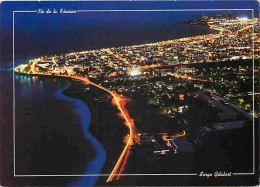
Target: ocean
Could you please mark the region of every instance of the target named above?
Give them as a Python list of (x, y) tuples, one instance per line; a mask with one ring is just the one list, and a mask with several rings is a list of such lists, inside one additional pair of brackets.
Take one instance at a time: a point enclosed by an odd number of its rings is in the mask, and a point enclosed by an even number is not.
[[(58, 175), (89, 174), (99, 174), (106, 159), (105, 151), (102, 146), (88, 131), (91, 114), (86, 104), (79, 100), (63, 95), (62, 91), (68, 87), (70, 82), (58, 79), (15, 74), (15, 83), (16, 149), (16, 174), (33, 175)], [(155, 42), (164, 40), (211, 33), (210, 29), (204, 26), (179, 24), (179, 21), (194, 19), (201, 17), (203, 12), (118, 12), (96, 13), (92, 12), (67, 15), (16, 14), (15, 21), (15, 67), (29, 59), (45, 55), (51, 55), (83, 50), (104, 48)], [(201, 2), (200, 6), (195, 2), (176, 2), (153, 3), (141, 2), (132, 3), (128, 2), (114, 2), (110, 4), (103, 2), (69, 2), (56, 3), (52, 2), (32, 2), (31, 6), (17, 2), (1, 2), (1, 55), (1, 81), (0, 88), (2, 101), (0, 105), (1, 113), (1, 123), (5, 125), (6, 137), (5, 142), (8, 149), (12, 150), (12, 113), (13, 100), (12, 73), (12, 12), (16, 6), (16, 10), (35, 10), (41, 8), (93, 9), (141, 9), (150, 9), (181, 8), (185, 7), (192, 8), (223, 8), (224, 2), (214, 2), (208, 6), (210, 2)], [(94, 185), (98, 177), (84, 177), (80, 178), (51, 178), (49, 182), (60, 180), (60, 184), (75, 185)], [(226, 3), (227, 8), (236, 6), (246, 8), (255, 6), (254, 2), (245, 4), (241, 2), (236, 4)], [(40, 184), (36, 179), (17, 179), (24, 180), (24, 184)], [(3, 166), (12, 173), (12, 160)], [(11, 158), (13, 154), (9, 152), (6, 157)]]
[[(80, 100), (63, 95), (62, 93), (68, 86), (68, 82), (59, 79), (36, 77), (38, 76), (23, 75), (15, 74), (15, 112), (16, 120), (15, 124), (16, 128), (16, 174), (33, 175), (76, 175), (99, 174), (106, 159), (106, 153), (102, 146), (88, 131), (91, 114), (86, 104)], [(172, 38), (195, 35), (201, 33), (205, 34), (211, 31), (204, 26), (194, 26), (178, 24), (173, 24), (173, 31), (166, 32), (174, 37), (167, 37), (161, 33), (160, 28), (156, 28), (152, 32), (153, 37), (148, 35), (141, 40), (137, 32), (131, 34), (125, 43), (128, 44), (134, 41), (140, 41), (137, 43), (157, 41), (151, 38), (161, 38), (158, 41)], [(66, 181), (66, 184), (75, 186), (84, 185), (93, 186), (99, 177), (82, 177)], [(10, 61), (2, 70), (5, 74), (6, 79), (11, 78), (12, 63)], [(24, 59), (19, 59), (15, 61), (15, 66), (25, 62), (31, 58), (27, 57)], [(124, 40), (119, 39), (117, 45), (122, 44)], [(122, 31), (122, 38), (125, 38), (126, 32)], [(60, 48), (49, 49), (50, 53)], [(149, 33), (146, 29), (142, 34)], [(78, 50), (74, 47), (75, 51), (79, 51), (80, 46)], [(135, 37), (135, 40), (130, 39)]]
[[(88, 131), (90, 122), (90, 112), (87, 105), (83, 101), (66, 96), (62, 92), (69, 87), (69, 83), (63, 80), (50, 78), (44, 78), (35, 76), (15, 75), (15, 113), (16, 119), (15, 123), (16, 133), (16, 147), (16, 175), (71, 175), (94, 174), (99, 174), (106, 159), (106, 153), (103, 147)], [(91, 186), (95, 184), (97, 177), (81, 177), (69, 183), (75, 185), (86, 185)]]

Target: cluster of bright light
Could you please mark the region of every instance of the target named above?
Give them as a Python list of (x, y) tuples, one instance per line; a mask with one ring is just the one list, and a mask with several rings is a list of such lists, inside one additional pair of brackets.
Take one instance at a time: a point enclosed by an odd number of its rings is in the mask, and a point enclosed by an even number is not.
[(248, 21), (248, 18), (246, 17), (242, 17), (238, 19), (241, 21)]
[(141, 74), (141, 71), (138, 69), (134, 69), (132, 70), (131, 70), (129, 74), (131, 75), (129, 76), (136, 76)]

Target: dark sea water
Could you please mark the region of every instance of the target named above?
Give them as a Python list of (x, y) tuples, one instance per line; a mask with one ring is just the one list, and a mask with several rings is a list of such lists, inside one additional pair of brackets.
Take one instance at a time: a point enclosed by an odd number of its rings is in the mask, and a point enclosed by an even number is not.
[[(15, 97), (16, 134), (16, 170), (17, 174), (42, 175), (76, 175), (99, 174), (106, 159), (106, 153), (102, 146), (88, 131), (91, 114), (86, 104), (79, 100), (61, 94), (68, 86), (68, 82), (62, 81), (58, 79), (42, 78), (35, 76), (15, 74)], [(184, 25), (170, 22), (170, 26), (159, 26), (152, 28), (149, 27), (139, 28), (135, 31), (127, 30), (130, 28), (124, 28), (120, 31), (109, 31), (113, 36), (107, 35), (112, 39), (117, 35), (117, 42), (112, 42), (118, 46), (125, 44), (136, 44), (159, 41), (169, 39), (210, 33), (211, 31), (206, 26), (196, 26)], [(84, 185), (93, 186), (99, 177), (81, 177), (67, 182), (67, 185), (71, 185), (75, 186)], [(31, 50), (36, 52), (31, 53), (27, 56), (21, 55), (15, 62), (15, 66), (24, 63), (25, 61), (36, 57), (30, 55), (38, 55), (39, 50)], [(5, 78), (9, 80), (12, 85), (12, 75), (11, 77), (12, 62), (7, 62), (1, 70), (6, 73)], [(56, 50), (60, 52), (67, 52), (65, 46), (62, 51), (58, 46), (53, 48), (49, 48), (46, 54), (50, 54)], [(67, 47), (71, 46), (71, 50), (79, 51), (83, 45), (79, 45), (78, 49), (69, 43)], [(79, 34), (76, 29), (75, 35), (84, 39), (84, 32)], [(104, 42), (104, 47), (111, 46), (111, 43), (109, 45)], [(95, 47), (102, 47), (100, 44)], [(96, 40), (101, 40), (103, 36)], [(41, 35), (45, 34), (42, 30)], [(22, 52), (19, 54), (28, 54)], [(142, 37), (137, 33), (141, 33)]]
[[(16, 74), (15, 78), (16, 150), (16, 174), (39, 174), (55, 175), (63, 174), (67, 175), (80, 174), (99, 174), (106, 159), (106, 154), (102, 146), (88, 131), (91, 114), (86, 104), (77, 99), (71, 98), (62, 94), (63, 90), (69, 86), (68, 82), (56, 79), (22, 75)], [(96, 13), (91, 12), (69, 15), (60, 15), (16, 14), (15, 21), (15, 66), (20, 64), (32, 58), (44, 55), (62, 54), (68, 52), (138, 44), (147, 43), (208, 33), (213, 32), (204, 26), (195, 26), (179, 24), (179, 21), (198, 18), (209, 12), (118, 12)], [(154, 2), (150, 3), (144, 2), (115, 2), (111, 3), (99, 2), (33, 2), (29, 5), (24, 3), (14, 2), (3, 2), (0, 6), (1, 25), (0, 29), (1, 37), (0, 73), (1, 81), (0, 87), (1, 95), (0, 109), (1, 123), (5, 125), (2, 130), (9, 133), (4, 134), (6, 148), (12, 150), (12, 106), (13, 104), (12, 71), (12, 10), (35, 10), (39, 8), (89, 9), (165, 9), (188, 8), (252, 8), (256, 7), (254, 2), (239, 2), (235, 4), (227, 2), (182, 2)], [(80, 178), (66, 179), (68, 185), (94, 185), (98, 177), (82, 177)], [(13, 161), (8, 162), (4, 166), (11, 174)], [(12, 158), (12, 151), (3, 156)], [(246, 12), (242, 15), (251, 15)], [(36, 183), (24, 183), (27, 185)]]
[[(17, 75), (15, 77), (15, 90), (16, 134), (16, 169), (17, 174), (42, 175), (64, 175), (99, 174), (106, 159), (106, 153), (102, 146), (89, 132), (90, 112), (87, 106), (83, 101), (66, 96), (62, 92), (69, 87), (68, 82), (56, 79), (44, 78), (40, 78), (36, 76)], [(97, 177), (82, 177), (69, 184), (72, 185), (94, 185)]]

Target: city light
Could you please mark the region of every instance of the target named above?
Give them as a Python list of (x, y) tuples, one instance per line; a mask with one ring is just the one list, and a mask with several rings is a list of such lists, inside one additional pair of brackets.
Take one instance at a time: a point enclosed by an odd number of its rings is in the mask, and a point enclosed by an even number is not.
[(136, 76), (141, 74), (140, 70), (136, 69), (132, 69), (134, 70), (131, 70), (129, 74), (131, 75), (129, 76)]
[[(187, 124), (194, 124), (186, 120), (188, 116), (192, 114), (193, 106), (191, 100), (195, 99), (198, 104), (207, 102), (207, 105), (203, 108), (199, 106), (195, 108), (196, 113), (205, 112), (204, 108), (209, 108), (216, 113), (216, 117), (226, 120), (225, 118), (233, 120), (237, 118), (240, 108), (250, 111), (255, 112), (253, 106), (248, 104), (248, 99), (243, 96), (240, 92), (241, 87), (239, 81), (242, 80), (245, 84), (250, 81), (248, 74), (250, 67), (249, 65), (239, 67), (227, 66), (222, 64), (231, 61), (241, 61), (244, 59), (260, 58), (258, 54), (251, 50), (251, 41), (254, 36), (250, 32), (259, 21), (255, 21), (246, 17), (236, 18), (234, 20), (226, 19), (219, 19), (217, 16), (216, 19), (208, 19), (207, 23), (210, 29), (215, 30), (215, 34), (202, 35), (159, 42), (139, 45), (80, 52), (57, 56), (47, 56), (31, 60), (15, 68), (15, 72), (24, 74), (41, 75), (70, 78), (77, 80), (83, 81), (85, 85), (92, 85), (110, 94), (110, 99), (112, 96), (112, 104), (116, 106), (122, 119), (129, 130), (123, 141), (125, 145), (121, 153), (118, 158), (114, 163), (106, 182), (110, 182), (114, 180), (118, 180), (125, 170), (129, 158), (136, 146), (131, 145), (142, 145), (142, 140), (145, 143), (157, 144), (156, 137), (150, 138), (151, 136), (144, 133), (139, 134), (135, 126), (134, 121), (130, 116), (126, 107), (127, 101), (133, 99), (134, 103), (136, 96), (148, 96), (144, 103), (156, 107), (163, 118), (185, 123), (185, 129)], [(182, 133), (167, 134), (156, 134), (161, 136), (168, 146), (167, 151), (163, 145), (159, 151), (156, 145), (154, 153), (166, 154), (171, 148), (175, 154), (177, 149), (173, 139), (187, 135), (184, 129)], [(230, 112), (231, 103), (233, 96), (236, 100), (232, 101), (240, 107), (232, 106), (237, 110), (234, 112)], [(242, 91), (251, 95), (256, 94), (251, 90)], [(203, 68), (211, 65), (217, 66), (216, 70), (213, 68)], [(256, 50), (259, 50), (259, 42), (255, 41)], [(205, 24), (205, 19), (200, 22), (196, 21), (199, 24)], [(145, 136), (145, 140), (140, 139), (140, 135)], [(216, 94), (222, 96), (217, 99)], [(204, 130), (204, 123), (202, 118), (202, 124)], [(223, 109), (223, 113), (217, 112)], [(236, 72), (240, 72), (236, 77)], [(99, 102), (105, 102), (100, 99)]]
[(248, 21), (248, 18), (246, 17), (243, 17), (239, 18), (239, 20), (245, 22), (243, 21)]

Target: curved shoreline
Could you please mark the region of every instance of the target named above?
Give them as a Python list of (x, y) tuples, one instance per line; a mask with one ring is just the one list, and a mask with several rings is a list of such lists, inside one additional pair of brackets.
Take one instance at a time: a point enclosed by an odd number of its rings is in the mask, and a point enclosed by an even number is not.
[[(85, 83), (85, 85), (91, 85), (99, 89), (104, 91), (112, 96), (112, 102), (117, 108), (122, 115), (121, 117), (124, 121), (125, 124), (128, 128), (129, 132), (129, 136), (126, 144), (119, 158), (114, 166), (112, 171), (109, 176), (106, 182), (111, 182), (115, 176), (120, 176), (125, 167), (126, 162), (125, 164), (124, 160), (126, 160), (129, 155), (128, 152), (133, 143), (133, 139), (134, 139), (136, 135), (136, 131), (133, 120), (129, 115), (126, 109), (125, 108), (125, 98), (110, 90), (89, 80), (87, 77), (71, 76), (61, 75), (59, 76), (55, 75), (58, 77), (66, 77), (81, 81)], [(42, 74), (45, 75), (49, 75), (47, 74)], [(118, 177), (115, 179), (118, 180)], [(38, 74), (40, 73), (36, 73), (34, 74)]]
[[(110, 173), (114, 166), (114, 165), (125, 146), (126, 145), (122, 143), (125, 136), (129, 133), (128, 128), (124, 125), (121, 124), (124, 123), (123, 119), (118, 116), (118, 108), (113, 105), (112, 102), (111, 96), (109, 99), (110, 101), (106, 100), (100, 103), (95, 101), (97, 90), (99, 96), (103, 97), (107, 97), (108, 93), (104, 90), (100, 89), (93, 85), (88, 85), (94, 88), (90, 88), (90, 93), (86, 94), (86, 92), (81, 90), (87, 87), (83, 80), (77, 79), (77, 77), (68, 77), (56, 76), (40, 74), (29, 74), (18, 72), (14, 72), (20, 75), (30, 76), (28, 77), (35, 76), (45, 78), (55, 79), (71, 83), (71, 84), (60, 89), (53, 94), (63, 94), (61, 95), (68, 98), (65, 99), (80, 101), (84, 104), (85, 108), (87, 105), (91, 113), (88, 126), (89, 134), (100, 143), (101, 143), (107, 155), (106, 159), (104, 163), (100, 169), (100, 173), (95, 173), (94, 175), (88, 176), (83, 174), (73, 175), (69, 175), (72, 177), (70, 182), (66, 184), (70, 186), (86, 186), (89, 182), (89, 178), (94, 178), (95, 182), (92, 183), (92, 186), (96, 185), (103, 186), (107, 184), (106, 182), (107, 178), (111, 175)], [(95, 167), (94, 161), (92, 165), (91, 163), (88, 168)], [(80, 175), (84, 175), (80, 179)], [(103, 115), (103, 117), (99, 116)]]
[[(95, 156), (91, 161), (87, 163), (86, 167), (85, 172), (86, 175), (91, 174), (99, 175), (102, 170), (104, 164), (106, 160), (106, 151), (105, 151), (103, 146), (91, 133), (89, 129), (91, 122), (91, 114), (89, 109), (86, 103), (81, 100), (64, 94), (64, 91), (69, 89), (69, 88), (71, 84), (70, 82), (69, 84), (57, 91), (55, 95), (60, 99), (71, 102), (74, 106), (73, 111), (81, 117), (81, 122), (80, 124), (85, 138), (91, 142), (91, 144), (95, 150)], [(76, 181), (69, 184), (70, 185), (82, 186), (88, 184), (89, 186), (93, 186), (96, 182), (98, 179), (98, 177), (91, 176), (93, 177), (81, 177)]]
[[(124, 120), (124, 124), (128, 127), (129, 133), (128, 139), (126, 145), (125, 145), (123, 150), (114, 166), (112, 171), (109, 175), (108, 180), (107, 178), (106, 182), (111, 182), (114, 178), (115, 176), (120, 176), (120, 175), (123, 171), (125, 167), (126, 162), (123, 161), (127, 159), (128, 155), (129, 157), (128, 151), (131, 147), (133, 144), (133, 140), (136, 136), (136, 128), (135, 128), (133, 119), (129, 116), (128, 112), (125, 108), (125, 98), (110, 90), (104, 87), (89, 80), (88, 77), (73, 76), (67, 75), (54, 75), (47, 73), (40, 73), (35, 70), (35, 66), (38, 62), (39, 61), (36, 61), (32, 64), (33, 68), (31, 68), (34, 72), (30, 75), (34, 75), (39, 76), (39, 75), (52, 77), (69, 78), (69, 79), (81, 81), (85, 85), (90, 85), (95, 87), (107, 93), (112, 96), (112, 102), (116, 107), (118, 109), (122, 116), (120, 117)], [(113, 133), (113, 139), (115, 135)], [(117, 177), (116, 180), (120, 179)], [(20, 72), (15, 71), (15, 72), (20, 73)], [(111, 139), (111, 134), (110, 137)]]
[[(97, 95), (97, 90), (99, 96), (103, 97), (110, 93), (108, 93), (106, 91), (99, 88), (94, 85), (88, 85), (92, 87), (88, 92), (90, 92), (87, 94), (83, 91), (81, 91), (86, 85), (83, 80), (77, 79), (77, 77), (65, 77), (53, 76), (53, 78), (64, 79), (70, 80), (72, 83), (68, 89), (64, 90), (64, 94), (70, 97), (75, 98), (81, 100), (86, 103), (89, 108), (91, 112), (91, 121), (89, 126), (89, 130), (94, 137), (103, 145), (106, 151), (107, 155), (107, 159), (103, 166), (101, 174), (96, 183), (96, 185), (103, 186), (106, 184), (107, 177), (111, 175), (110, 173), (113, 168), (115, 163), (122, 152), (126, 144), (122, 144), (124, 136), (129, 133), (126, 126), (121, 124), (123, 123), (122, 118), (118, 117), (118, 113), (119, 109), (110, 102), (104, 101), (98, 102), (94, 99)], [(38, 75), (44, 77), (51, 77), (44, 75)]]

